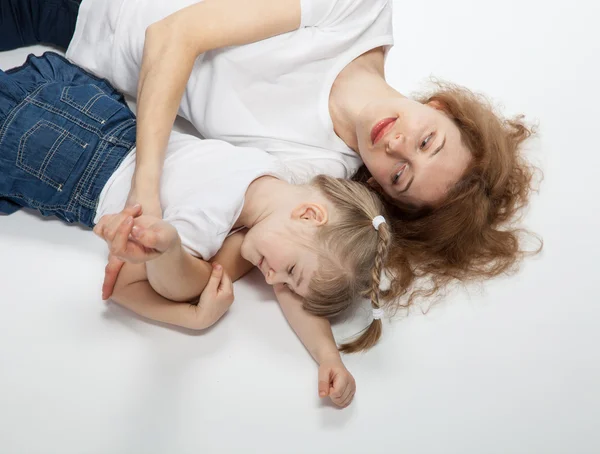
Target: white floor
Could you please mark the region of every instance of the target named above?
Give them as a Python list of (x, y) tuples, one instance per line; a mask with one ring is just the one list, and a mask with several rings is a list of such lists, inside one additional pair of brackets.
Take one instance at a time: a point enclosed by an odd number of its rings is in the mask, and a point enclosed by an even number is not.
[[(532, 158), (544, 168), (545, 178), (539, 195), (534, 197), (525, 223), (545, 239), (544, 253), (526, 262), (519, 274), (453, 293), (425, 316), (419, 314), (388, 324), (381, 344), (367, 355), (345, 357), (358, 382), (358, 393), (352, 407), (341, 411), (318, 401), (317, 368), (287, 326), (268, 288), (255, 273), (235, 285), (237, 302), (225, 319), (210, 331), (197, 335), (149, 323), (99, 298), (106, 249), (91, 233), (23, 212), (0, 220), (0, 453), (40, 453), (356, 453), (529, 454), (600, 453), (600, 353), (600, 300), (596, 283), (600, 253), (599, 179), (600, 153), (598, 130), (600, 97), (598, 93), (600, 42), (596, 25), (600, 12), (596, 2), (488, 1), (395, 2), (397, 47), (389, 55), (389, 81), (407, 94), (419, 89), (430, 74), (489, 93), (512, 114), (523, 112), (540, 124), (539, 138), (530, 145)], [(22, 64), (27, 53), (43, 51), (39, 47), (0, 54), (0, 69)], [(360, 328), (360, 319), (335, 328), (340, 337)]]

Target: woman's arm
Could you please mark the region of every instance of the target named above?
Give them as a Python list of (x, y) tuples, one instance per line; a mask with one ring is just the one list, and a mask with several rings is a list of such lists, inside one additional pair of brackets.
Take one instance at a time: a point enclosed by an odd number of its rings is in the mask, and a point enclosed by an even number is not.
[(138, 84), (137, 109), (137, 140), (136, 167), (128, 204), (140, 202), (148, 214), (160, 216), (159, 185), (166, 146), (182, 97), (196, 59), (200, 54), (213, 49), (254, 42), (297, 29), (300, 24), (300, 0), (206, 0), (185, 8), (149, 26), (146, 31), (142, 62)]

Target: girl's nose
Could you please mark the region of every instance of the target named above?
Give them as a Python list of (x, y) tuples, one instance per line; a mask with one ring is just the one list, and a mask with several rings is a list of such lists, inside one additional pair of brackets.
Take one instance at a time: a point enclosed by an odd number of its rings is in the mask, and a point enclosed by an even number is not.
[(279, 274), (274, 270), (270, 268), (265, 277), (265, 279), (266, 283), (270, 285), (275, 285), (284, 282), (281, 278), (280, 280)]
[(265, 280), (267, 284), (272, 285), (273, 285), (272, 281), (274, 272), (272, 271), (274, 270), (270, 269), (269, 270), (265, 276)]

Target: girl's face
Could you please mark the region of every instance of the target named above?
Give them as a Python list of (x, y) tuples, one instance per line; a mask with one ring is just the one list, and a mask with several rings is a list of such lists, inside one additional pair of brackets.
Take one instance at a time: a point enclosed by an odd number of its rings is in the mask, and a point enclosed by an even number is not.
[(426, 105), (407, 98), (377, 100), (367, 105), (360, 114), (357, 126), (357, 135), (359, 152), (364, 163), (382, 190), (395, 200), (416, 206), (433, 205), (442, 199), (450, 188), (458, 182), (466, 170), (471, 160), (471, 154), (461, 140), (459, 129), (444, 112), (440, 110), (436, 104)]
[(241, 247), (241, 254), (244, 258), (260, 269), (269, 285), (283, 284), (300, 296), (307, 296), (309, 285), (318, 267), (318, 255), (309, 245), (316, 245), (316, 237), (319, 221), (315, 219), (315, 211), (307, 204), (289, 210), (284, 213), (276, 212), (258, 223), (247, 232)]

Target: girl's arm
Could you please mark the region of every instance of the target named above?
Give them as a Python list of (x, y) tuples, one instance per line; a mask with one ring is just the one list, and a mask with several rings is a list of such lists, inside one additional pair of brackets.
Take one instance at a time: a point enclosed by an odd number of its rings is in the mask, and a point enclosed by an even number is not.
[[(175, 303), (156, 293), (146, 278), (146, 269), (143, 263), (137, 264), (126, 263), (119, 272), (112, 296), (114, 300), (138, 314), (154, 320), (194, 329), (203, 329), (213, 324), (224, 314), (233, 301), (233, 290), (231, 281), (220, 266), (213, 264), (213, 271), (209, 281), (201, 295), (198, 306), (184, 303)], [(301, 298), (282, 286), (275, 286), (274, 290), (283, 312), (288, 322), (319, 366), (319, 397), (329, 396), (336, 405), (346, 406), (352, 401), (356, 388), (354, 379), (341, 360), (328, 320), (311, 315), (303, 309)], [(241, 257), (240, 249), (246, 231), (239, 231), (228, 237), (223, 246), (214, 259), (223, 263), (226, 271), (230, 271), (234, 279), (238, 279), (251, 269), (252, 265)], [(131, 212), (126, 209), (125, 213)]]
[[(211, 262), (221, 264), (234, 282), (246, 274), (253, 268), (252, 264), (241, 257), (241, 247), (246, 231), (242, 230), (228, 236), (223, 245), (216, 255), (211, 260)], [(102, 298), (106, 301), (112, 294), (123, 263), (117, 256), (113, 255), (105, 270), (105, 276), (102, 289)], [(110, 232), (107, 231), (107, 224), (113, 215), (109, 215), (101, 220), (94, 230), (98, 235), (110, 243), (107, 237)], [(192, 294), (200, 294), (203, 288), (198, 283), (200, 279), (194, 278), (190, 280), (199, 286), (191, 291)], [(121, 214), (136, 216), (139, 213), (133, 208), (126, 208)], [(194, 264), (200, 260), (194, 259)]]
[(255, 266), (243, 258), (241, 254), (241, 246), (247, 231), (245, 228), (228, 236), (224, 242), (221, 248), (217, 253), (210, 261), (220, 263), (233, 281), (236, 281), (252, 270)]
[(159, 183), (168, 139), (186, 86), (196, 59), (200, 54), (213, 49), (254, 42), (297, 29), (301, 23), (300, 0), (206, 0), (185, 8), (149, 26), (146, 32), (137, 96), (137, 133), (136, 166), (128, 204), (141, 203), (148, 214), (160, 216)]
[[(154, 290), (166, 298), (176, 301), (188, 301), (199, 296), (204, 289), (212, 271), (211, 264), (188, 253), (183, 247), (179, 236), (174, 228), (164, 221), (158, 219), (152, 224), (146, 224), (147, 228), (139, 229), (134, 224), (134, 238), (148, 248), (162, 247), (164, 252), (154, 259), (146, 262), (146, 270), (148, 274), (148, 279)], [(240, 231), (229, 236), (211, 262), (218, 263), (224, 267), (230, 277), (235, 281), (252, 269), (253, 265), (242, 258), (241, 253), (241, 245), (246, 231)], [(135, 224), (144, 216), (134, 219)], [(170, 231), (170, 235), (167, 235), (166, 231)], [(113, 252), (118, 255), (118, 251)]]
[[(144, 277), (158, 294), (172, 301), (189, 301), (199, 296), (205, 288), (211, 274), (211, 264), (188, 253), (183, 248), (179, 234), (173, 225), (159, 218), (141, 214), (142, 206), (125, 207), (127, 208), (116, 214), (103, 216), (94, 228), (94, 232), (108, 243), (111, 255), (130, 263), (145, 263), (146, 274)], [(107, 266), (106, 276), (110, 271)], [(116, 282), (117, 275), (115, 273), (114, 278)]]
[(283, 285), (275, 285), (274, 289), (281, 308), (288, 322), (311, 355), (319, 365), (319, 397), (329, 396), (336, 405), (344, 407), (350, 404), (356, 391), (356, 385), (353, 377), (344, 365), (334, 339), (330, 324), (328, 320), (308, 313), (303, 309), (302, 298), (292, 292)]
[[(187, 301), (201, 294), (211, 274), (212, 269), (210, 263), (192, 256), (182, 248), (179, 240), (175, 247), (170, 249), (154, 260), (147, 262), (146, 267), (150, 283), (157, 292), (169, 299), (177, 301)], [(230, 278), (235, 281), (252, 270), (253, 265), (241, 256), (241, 247), (246, 231), (245, 229), (228, 236), (219, 251), (209, 262), (218, 263), (223, 267)]]
[(196, 330), (205, 329), (214, 324), (228, 309), (233, 301), (233, 290), (231, 281), (223, 272), (222, 267), (215, 266), (209, 280), (197, 304), (170, 301), (156, 293), (146, 278), (145, 264), (139, 264), (125, 263), (120, 272), (111, 298), (116, 302), (141, 316), (157, 321)]
[(212, 271), (211, 264), (203, 260), (193, 256), (184, 250), (179, 239), (175, 245), (166, 251), (157, 258), (146, 263), (146, 269), (148, 276), (148, 280), (155, 291), (166, 298), (175, 301), (188, 301), (199, 296), (205, 288)]

